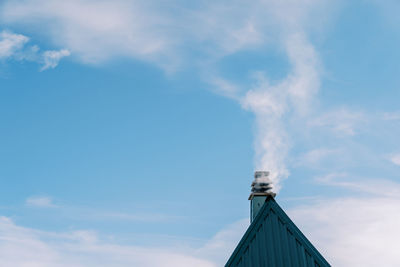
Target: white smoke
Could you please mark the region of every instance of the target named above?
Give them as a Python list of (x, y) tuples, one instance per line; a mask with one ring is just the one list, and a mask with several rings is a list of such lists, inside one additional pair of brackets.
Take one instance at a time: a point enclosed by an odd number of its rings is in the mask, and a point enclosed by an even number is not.
[(289, 35), (285, 42), (286, 50), (292, 69), (285, 79), (276, 84), (271, 84), (266, 77), (260, 74), (258, 86), (248, 91), (245, 96), (241, 99), (241, 103), (244, 108), (253, 112), (256, 118), (256, 131), (255, 146), (256, 158), (255, 167), (259, 170), (268, 170), (270, 173), (270, 179), (274, 185), (274, 191), (278, 192), (280, 188), (280, 181), (288, 176), (289, 172), (285, 162), (290, 144), (290, 139), (285, 128), (285, 120), (288, 115), (302, 117), (307, 113), (315, 95), (318, 91), (319, 85), (318, 58), (314, 49), (303, 33), (298, 32)]
[[(26, 1), (4, 1), (0, 15), (0, 21), (13, 25), (21, 22), (34, 24), (36, 29), (41, 29), (46, 25), (45, 36), (60, 47), (66, 47), (83, 63), (99, 64), (116, 57), (133, 58), (153, 63), (171, 73), (175, 70), (194, 67), (206, 81), (216, 87), (215, 91), (220, 94), (239, 101), (244, 108), (255, 113), (256, 119), (256, 137), (255, 141), (256, 157), (255, 167), (260, 170), (268, 170), (278, 192), (280, 181), (288, 176), (289, 172), (285, 162), (289, 148), (290, 138), (287, 133), (286, 119), (294, 114), (302, 116), (306, 113), (319, 87), (318, 58), (306, 33), (312, 31), (318, 32), (334, 8), (330, 8), (332, 1), (320, 0), (259, 0), (251, 1), (237, 0), (217, 2), (213, 1), (201, 1), (200, 5), (181, 5), (180, 1), (172, 1), (169, 9), (155, 0), (148, 1), (144, 4), (123, 0), (113, 1), (73, 0), (56, 4), (50, 0), (28, 0)], [(292, 67), (285, 79), (275, 84), (263, 74), (258, 75), (256, 87), (245, 90), (244, 96), (240, 86), (219, 76), (219, 63), (225, 58), (243, 51), (260, 51), (273, 47), (283, 49)], [(56, 65), (60, 57), (70, 54), (65, 49), (56, 53), (48, 54), (42, 69), (50, 68)]]

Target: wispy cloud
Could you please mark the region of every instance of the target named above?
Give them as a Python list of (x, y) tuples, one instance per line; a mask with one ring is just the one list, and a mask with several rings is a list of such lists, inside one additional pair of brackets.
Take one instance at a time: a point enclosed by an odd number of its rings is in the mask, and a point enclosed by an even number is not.
[(296, 160), (295, 165), (301, 165), (309, 167), (307, 168), (312, 168), (316, 166), (321, 166), (321, 162), (336, 155), (341, 154), (342, 150), (341, 149), (323, 148), (317, 148), (308, 151), (300, 155)]
[(393, 121), (400, 120), (400, 111), (396, 111), (398, 112), (387, 112), (383, 113), (383, 118), (384, 120)]
[(309, 126), (314, 126), (326, 128), (334, 133), (338, 136), (352, 136), (356, 135), (359, 131), (361, 127), (367, 120), (367, 119), (364, 113), (360, 111), (354, 111), (347, 108), (341, 108), (326, 112), (316, 118), (310, 119)]
[(155, 222), (162, 223), (171, 222), (175, 222), (183, 219), (183, 216), (179, 216), (175, 215), (159, 213), (139, 213), (137, 214), (133, 213), (113, 212), (109, 212), (97, 211), (90, 209), (81, 213), (81, 217), (86, 219), (95, 220), (101, 219), (102, 220), (107, 220), (114, 221), (112, 220), (124, 221), (153, 223)]
[(311, 241), (323, 254), (333, 266), (376, 266), (380, 265), (389, 266), (398, 266), (400, 262), (397, 251), (398, 237), (400, 233), (398, 226), (400, 222), (400, 183), (381, 178), (373, 179), (367, 177), (355, 178), (349, 173), (331, 173), (317, 179), (318, 182), (327, 186), (340, 187), (351, 191), (351, 195), (347, 197), (320, 197), (314, 201), (305, 203), (288, 211), (294, 221)]
[[(170, 213), (156, 212), (158, 211), (150, 212), (139, 212), (135, 211), (127, 212), (116, 209), (110, 210), (100, 209), (94, 206), (78, 206), (68, 205), (68, 203), (55, 203), (52, 197), (44, 195), (30, 196), (25, 200), (25, 204), (27, 207), (46, 208), (58, 208), (49, 210), (49, 216), (53, 216), (59, 218), (63, 218), (68, 221), (105, 222), (124, 222), (147, 223), (175, 223), (186, 219), (185, 215), (175, 215)], [(7, 209), (15, 209), (11, 207), (7, 207)]]
[(366, 177), (358, 178), (350, 177), (350, 175), (346, 173), (330, 173), (324, 176), (318, 177), (315, 180), (321, 184), (331, 186), (344, 188), (350, 190), (354, 192), (358, 192), (363, 193), (369, 195), (373, 195), (385, 197), (396, 197), (400, 196), (400, 185), (393, 181), (386, 179), (379, 178), (373, 179)]
[(7, 217), (0, 217), (0, 257), (4, 266), (54, 266), (58, 267), (65, 266), (111, 266), (115, 267), (122, 266), (162, 266), (166, 267), (173, 266), (188, 266), (211, 267), (220, 266), (224, 264), (229, 252), (233, 249), (244, 230), (245, 224), (241, 222), (228, 227), (215, 235), (204, 247), (197, 248), (181, 246), (180, 248), (170, 247), (153, 248), (130, 245), (120, 245), (109, 240), (105, 240), (92, 231), (83, 230), (68, 232), (47, 232), (19, 226)]
[(7, 31), (2, 31), (0, 34), (0, 59), (6, 60), (7, 59), (11, 59), (21, 61), (32, 61), (44, 65), (41, 67), (41, 71), (51, 68), (55, 68), (58, 64), (61, 58), (71, 55), (68, 50), (64, 49), (58, 51), (54, 50), (50, 50), (41, 52), (39, 47), (36, 45), (30, 46), (26, 46), (30, 39), (26, 36), (19, 34), (14, 33)]
[(29, 41), (29, 38), (23, 35), (19, 34), (15, 34), (10, 32), (5, 31), (1, 31), (3, 32), (0, 32), (0, 59), (4, 59), (10, 57), (23, 48), (25, 44)]
[(56, 207), (56, 206), (53, 202), (52, 198), (47, 196), (34, 196), (26, 199), (26, 205), (36, 207), (46, 207), (44, 208)]
[(70, 55), (70, 53), (68, 50), (64, 49), (57, 51), (45, 51), (43, 54), (43, 65), (41, 69), (41, 71), (51, 68), (55, 68), (58, 64), (59, 62), (62, 58)]
[[(45, 32), (55, 45), (66, 47), (85, 63), (96, 63), (103, 62), (113, 57), (126, 56), (153, 61), (159, 58), (167, 58), (170, 51), (169, 47), (174, 43), (175, 35), (170, 25), (170, 18), (158, 12), (156, 7), (151, 4), (119, 0), (115, 1), (72, 0), (72, 1), (57, 2), (46, 0), (30, 0), (22, 2), (8, 1), (3, 3), (1, 18), (5, 23), (20, 23), (40, 25), (46, 28)], [(173, 64), (173, 55), (168, 60), (168, 64)]]
[(393, 154), (395, 155), (391, 155), (390, 158), (389, 158), (392, 163), (396, 165), (400, 166), (400, 154)]
[(201, 6), (188, 4), (184, 5), (178, 1), (172, 1), (168, 6), (162, 5), (157, 1), (135, 2), (123, 0), (104, 0), (100, 1), (88, 0), (75, 0), (59, 2), (44, 0), (8, 1), (3, 2), (0, 14), (0, 20), (6, 25), (24, 25), (32, 31), (40, 30), (40, 34), (58, 46), (67, 48), (76, 58), (85, 63), (99, 64), (120, 57), (139, 59), (156, 64), (168, 71), (181, 67), (182, 62), (187, 65), (207, 68), (216, 60), (238, 51), (255, 48), (261, 48), (279, 38), (280, 33), (292, 30), (306, 20), (306, 14), (316, 6), (323, 6), (327, 1), (310, 0), (298, 2), (289, 0), (283, 4), (277, 0), (267, 1), (257, 0), (251, 3), (240, 0), (229, 1), (229, 6), (224, 2), (202, 1)]
[[(289, 214), (302, 231), (321, 252), (333, 266), (377, 266), (381, 265), (388, 266), (400, 266), (400, 261), (398, 254), (398, 237), (400, 233), (398, 226), (400, 223), (400, 199), (398, 195), (389, 197), (377, 195), (370, 195), (366, 197), (358, 197), (340, 198), (320, 200), (308, 205), (303, 205), (288, 211)], [(399, 192), (399, 184), (390, 186), (396, 186)]]
[(239, 96), (241, 90), (240, 87), (233, 83), (228, 80), (224, 79), (220, 77), (209, 78), (209, 83), (211, 84), (213, 89), (212, 90), (217, 94), (219, 94), (226, 97), (238, 100), (238, 96)]
[[(350, 138), (360, 133), (368, 122), (368, 116), (362, 111), (358, 111), (345, 107), (316, 110), (323, 68), (318, 52), (309, 37), (316, 26), (310, 18), (316, 14), (322, 23), (329, 14), (329, 1), (306, 0), (302, 1), (263, 1), (259, 0), (249, 3), (239, 0), (230, 1), (229, 5), (207, 1), (202, 2), (202, 6), (175, 4), (160, 9), (158, 1), (149, 1), (141, 3), (122, 0), (113, 1), (75, 0), (59, 3), (49, 0), (28, 0), (24, 1), (4, 1), (0, 15), (0, 20), (7, 25), (25, 25), (33, 35), (37, 29), (47, 29), (39, 34), (58, 47), (66, 47), (67, 50), (42, 52), (42, 70), (54, 68), (60, 59), (72, 53), (80, 63), (100, 64), (119, 57), (126, 57), (153, 63), (169, 71), (176, 69), (181, 64), (194, 68), (216, 93), (235, 100), (245, 109), (255, 114), (255, 168), (269, 170), (278, 192), (281, 180), (289, 176), (288, 155), (295, 139), (289, 128), (290, 121), (302, 121), (301, 127), (328, 132), (336, 137)], [(248, 70), (247, 77), (252, 73), (249, 83), (240, 85), (218, 73), (218, 61), (233, 53), (252, 49), (267, 50), (272, 47), (280, 50), (289, 64), (286, 76), (280, 80), (271, 79), (264, 69)], [(321, 150), (310, 152), (303, 160), (311, 162), (335, 153)]]
[(197, 255), (201, 255), (203, 257), (213, 261), (221, 266), (223, 266), (233, 252), (246, 230), (249, 225), (249, 219), (246, 218), (229, 225), (224, 229), (223, 229), (216, 234), (199, 249), (196, 251)]

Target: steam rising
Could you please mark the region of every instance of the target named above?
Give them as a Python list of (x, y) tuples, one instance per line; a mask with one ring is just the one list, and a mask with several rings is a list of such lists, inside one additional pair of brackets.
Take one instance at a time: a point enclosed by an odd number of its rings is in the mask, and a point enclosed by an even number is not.
[(268, 170), (270, 174), (269, 178), (272, 182), (274, 186), (274, 192), (278, 192), (280, 188), (280, 181), (288, 176), (289, 172), (285, 162), (289, 147), (290, 139), (286, 131), (284, 122), (287, 116), (299, 116), (299, 118), (306, 114), (313, 99), (319, 88), (318, 61), (314, 48), (309, 42), (303, 33), (295, 33), (290, 35), (285, 41), (285, 47), (292, 69), (285, 79), (276, 84), (271, 84), (265, 76), (260, 74), (258, 78), (258, 85), (254, 88), (248, 91), (245, 96), (241, 99), (241, 103), (244, 108), (253, 112), (256, 118), (256, 126), (255, 149), (256, 153), (255, 168), (262, 170)]
[[(50, 0), (28, 0), (24, 1), (3, 1), (0, 18), (9, 25), (29, 22), (36, 29), (41, 29), (45, 26), (45, 35), (53, 42), (69, 49), (44, 53), (43, 69), (54, 67), (62, 57), (69, 55), (69, 51), (73, 51), (77, 59), (84, 63), (100, 64), (116, 57), (124, 57), (142, 60), (158, 65), (169, 73), (192, 66), (206, 81), (214, 86), (219, 94), (239, 101), (244, 108), (254, 113), (256, 118), (256, 133), (255, 144), (256, 156), (255, 169), (270, 171), (269, 177), (275, 186), (275, 192), (279, 191), (279, 182), (290, 174), (285, 162), (291, 139), (286, 130), (286, 120), (291, 119), (303, 119), (319, 87), (318, 60), (314, 49), (305, 33), (319, 28), (332, 11), (330, 7), (334, 1), (312, 0), (199, 1), (198, 5), (184, 5), (179, 1), (172, 1), (168, 9), (157, 1), (145, 1), (143, 5), (136, 1), (116, 0), (112, 1), (76, 0), (55, 2)], [(265, 49), (271, 45), (283, 48), (292, 67), (286, 78), (277, 83), (273, 83), (262, 73), (257, 74), (257, 85), (243, 93), (241, 86), (225, 80), (216, 73), (221, 59), (241, 51), (254, 51), (254, 49)], [(27, 41), (21, 40), (13, 41), (18, 44)], [(10, 51), (9, 44), (4, 50)], [(0, 58), (2, 53), (0, 43)]]

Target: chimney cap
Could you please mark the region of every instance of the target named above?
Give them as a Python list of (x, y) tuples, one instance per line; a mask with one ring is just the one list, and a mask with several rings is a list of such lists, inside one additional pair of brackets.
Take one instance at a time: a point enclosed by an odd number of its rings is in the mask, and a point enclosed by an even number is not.
[(276, 195), (277, 194), (273, 192), (273, 184), (269, 176), (270, 173), (267, 171), (255, 171), (254, 175), (254, 179), (251, 185), (252, 189), (251, 190), (252, 193), (250, 194), (249, 199), (250, 200), (255, 196), (270, 196), (275, 197)]

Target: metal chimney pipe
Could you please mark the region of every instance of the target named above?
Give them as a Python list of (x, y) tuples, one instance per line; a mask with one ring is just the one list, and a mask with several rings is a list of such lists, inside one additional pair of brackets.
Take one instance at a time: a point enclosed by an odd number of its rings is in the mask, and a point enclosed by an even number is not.
[(268, 196), (274, 197), (277, 195), (273, 191), (273, 186), (272, 182), (269, 177), (269, 171), (255, 171), (254, 175), (254, 179), (251, 185), (252, 189), (251, 188), (251, 193), (249, 197), (250, 202), (250, 221), (252, 222), (259, 212), (264, 204)]

